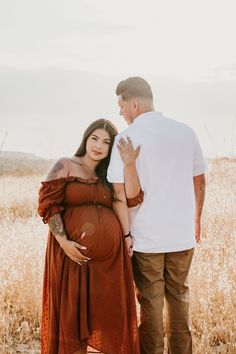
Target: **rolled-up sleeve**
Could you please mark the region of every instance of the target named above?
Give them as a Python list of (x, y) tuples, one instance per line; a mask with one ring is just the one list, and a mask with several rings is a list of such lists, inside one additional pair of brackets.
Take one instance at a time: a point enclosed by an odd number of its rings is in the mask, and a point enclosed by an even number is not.
[(129, 208), (134, 207), (142, 203), (144, 198), (144, 193), (141, 188), (140, 191), (138, 195), (133, 198), (127, 198), (127, 205)]

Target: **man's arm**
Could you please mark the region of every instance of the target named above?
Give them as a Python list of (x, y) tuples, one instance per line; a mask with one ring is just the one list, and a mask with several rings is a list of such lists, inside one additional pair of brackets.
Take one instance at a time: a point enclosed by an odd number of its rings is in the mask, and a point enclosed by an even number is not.
[(194, 188), (195, 194), (195, 237), (197, 242), (201, 241), (200, 240), (201, 228), (201, 219), (202, 211), (204, 203), (205, 195), (205, 186), (206, 188), (205, 176), (206, 175), (202, 174), (201, 175), (193, 177)]

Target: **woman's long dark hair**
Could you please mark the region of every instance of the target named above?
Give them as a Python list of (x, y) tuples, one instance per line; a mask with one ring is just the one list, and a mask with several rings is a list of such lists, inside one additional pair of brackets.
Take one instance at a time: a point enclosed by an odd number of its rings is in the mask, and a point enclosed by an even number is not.
[(99, 163), (96, 168), (96, 173), (98, 177), (102, 178), (106, 178), (108, 166), (110, 161), (111, 151), (114, 141), (115, 137), (118, 133), (118, 132), (116, 128), (109, 120), (103, 119), (98, 119), (89, 125), (85, 132), (84, 132), (81, 144), (76, 152), (74, 156), (79, 157), (83, 157), (86, 153), (86, 145), (88, 137), (97, 129), (103, 129), (107, 131), (109, 135), (110, 139), (111, 142), (109, 147), (108, 156)]

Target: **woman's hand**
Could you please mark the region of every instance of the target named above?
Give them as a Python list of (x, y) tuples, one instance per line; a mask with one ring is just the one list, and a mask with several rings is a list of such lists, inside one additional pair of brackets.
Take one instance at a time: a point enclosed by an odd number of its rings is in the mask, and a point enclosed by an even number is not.
[(128, 253), (130, 257), (130, 259), (133, 255), (133, 239), (130, 235), (130, 237), (126, 237), (125, 240), (126, 245)]
[(140, 146), (138, 146), (135, 150), (134, 148), (131, 140), (128, 136), (127, 139), (127, 143), (122, 137), (119, 141), (118, 145), (117, 145), (121, 158), (125, 165), (129, 165), (134, 164), (136, 159), (138, 155), (140, 150)]
[[(85, 256), (78, 250), (81, 249), (85, 249), (87, 248), (74, 241), (69, 240), (67, 239), (63, 239), (60, 243), (60, 245), (64, 251), (67, 256), (75, 262), (76, 262), (81, 265), (83, 261), (84, 262), (87, 262), (92, 259), (90, 258)], [(84, 232), (81, 237), (82, 239), (85, 235), (85, 234)]]

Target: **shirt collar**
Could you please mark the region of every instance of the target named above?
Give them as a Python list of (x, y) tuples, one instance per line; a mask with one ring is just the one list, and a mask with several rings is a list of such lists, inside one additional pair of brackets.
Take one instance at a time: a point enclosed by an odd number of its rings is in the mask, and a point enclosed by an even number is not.
[(143, 118), (146, 118), (156, 116), (154, 117), (159, 118), (163, 116), (163, 114), (159, 111), (149, 111), (151, 112), (146, 112), (141, 114), (135, 118), (132, 124), (136, 124), (135, 123)]

